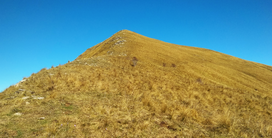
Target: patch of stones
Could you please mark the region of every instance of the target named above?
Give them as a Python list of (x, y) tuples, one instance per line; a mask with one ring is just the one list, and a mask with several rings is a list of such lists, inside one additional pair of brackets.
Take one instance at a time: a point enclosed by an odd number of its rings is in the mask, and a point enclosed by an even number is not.
[(121, 48), (121, 44), (123, 44), (127, 41), (125, 40), (120, 40), (118, 41), (111, 46), (120, 45)]
[[(32, 99), (37, 99), (41, 100), (45, 98), (44, 97), (34, 96), (32, 94), (32, 97), (31, 95)], [(31, 96), (26, 96), (21, 98), (24, 100), (29, 99), (30, 97)]]
[[(41, 100), (45, 98), (40, 96), (35, 96), (34, 94), (36, 93), (32, 91), (28, 91), (24, 89), (19, 89), (13, 93), (15, 94), (11, 96), (7, 99), (13, 99), (17, 97), (22, 97), (20, 96), (25, 95), (20, 99), (24, 100), (29, 99), (29, 98)], [(32, 95), (30, 96), (25, 96), (27, 95)]]
[[(42, 100), (45, 98), (40, 96), (30, 95), (32, 96), (24, 96), (20, 99), (25, 100), (30, 99), (30, 98), (38, 100)], [(23, 94), (24, 92), (24, 95), (26, 91), (27, 92), (26, 90), (22, 89), (17, 89), (19, 90), (14, 93), (18, 95), (19, 94)], [(18, 112), (13, 114), (15, 116), (22, 116), (22, 113)], [(27, 102), (26, 100), (26, 105), (29, 105), (30, 103), (31, 102)], [(32, 94), (36, 93), (34, 92), (28, 91)], [(16, 96), (12, 96), (11, 98), (14, 99), (12, 98), (16, 98)]]
[(116, 53), (114, 49), (112, 48), (117, 47), (123, 47), (126, 41), (126, 40), (119, 36), (115, 38), (110, 41), (117, 41), (115, 43), (110, 46), (110, 50), (108, 51), (107, 52), (108, 55), (113, 56), (111, 55), (123, 56), (127, 56), (127, 54), (125, 53)]
[[(15, 116), (22, 116), (23, 114), (19, 112), (12, 114)], [(41, 117), (37, 120), (45, 120), (45, 117)]]
[(23, 80), (22, 80), (13, 86), (18, 87), (21, 85), (21, 84), (27, 80), (27, 78), (23, 78)]
[(85, 65), (95, 67), (102, 66), (106, 66), (110, 65), (110, 62), (107, 58), (107, 56), (96, 56), (98, 57), (93, 57), (86, 59), (78, 59), (70, 63), (72, 65)]
[(125, 53), (121, 53), (117, 56), (127, 56), (127, 54)]

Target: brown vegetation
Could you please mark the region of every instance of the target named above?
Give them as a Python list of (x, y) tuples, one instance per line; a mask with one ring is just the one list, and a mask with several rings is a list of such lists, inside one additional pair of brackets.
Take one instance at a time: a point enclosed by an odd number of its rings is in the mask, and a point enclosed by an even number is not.
[[(64, 65), (49, 69), (43, 69), (39, 72), (30, 76), (16, 86), (11, 86), (0, 94), (0, 136), (5, 137), (136, 137), (272, 137), (272, 94), (272, 67), (247, 61), (205, 49), (174, 45), (145, 37), (124, 29), (105, 41), (89, 49), (75, 60)], [(122, 39), (126, 40), (124, 44), (114, 42)], [(113, 51), (111, 55), (107, 54), (109, 50)], [(164, 67), (165, 63), (169, 63), (168, 67)], [(179, 63), (178, 66), (170, 63)], [(134, 65), (133, 60), (137, 62)], [(36, 97), (45, 97), (40, 99)]]
[(135, 67), (137, 65), (138, 59), (135, 57), (133, 57), (130, 64), (131, 64), (131, 66)]

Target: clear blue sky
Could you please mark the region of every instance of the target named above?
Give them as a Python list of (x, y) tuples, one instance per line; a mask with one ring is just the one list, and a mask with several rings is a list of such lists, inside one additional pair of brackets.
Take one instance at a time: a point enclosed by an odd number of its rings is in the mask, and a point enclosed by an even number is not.
[(192, 46), (210, 49), (244, 59), (269, 65), (272, 66), (272, 0), (164, 0), (78, 0), (0, 0), (0, 57), (1, 61), (0, 74), (0, 92), (6, 88), (19, 82), (23, 77), (27, 77), (45, 67), (49, 68), (53, 65), (55, 66), (66, 63), (73, 60), (87, 49), (101, 42), (120, 30), (127, 29), (149, 37), (176, 44)]

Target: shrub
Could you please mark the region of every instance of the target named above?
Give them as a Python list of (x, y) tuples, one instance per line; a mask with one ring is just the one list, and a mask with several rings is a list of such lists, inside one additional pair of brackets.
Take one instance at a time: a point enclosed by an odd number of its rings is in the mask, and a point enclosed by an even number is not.
[(201, 78), (197, 78), (196, 81), (197, 82), (201, 84), (202, 84), (202, 82)]
[(138, 59), (135, 57), (133, 57), (131, 61), (131, 64), (133, 67), (136, 66)]

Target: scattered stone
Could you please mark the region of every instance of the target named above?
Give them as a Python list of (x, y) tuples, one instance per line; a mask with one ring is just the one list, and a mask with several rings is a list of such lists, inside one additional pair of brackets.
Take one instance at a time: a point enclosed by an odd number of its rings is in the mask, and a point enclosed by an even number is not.
[(44, 99), (44, 97), (34, 96), (32, 95), (33, 100), (34, 99), (38, 99), (40, 100)]
[(110, 55), (114, 54), (113, 53), (113, 51), (108, 51), (107, 53)]
[(125, 40), (121, 40), (117, 41), (114, 45), (122, 44), (127, 41)]
[(116, 37), (113, 41), (120, 39), (122, 38), (120, 37)]
[(122, 53), (117, 56), (127, 56), (127, 54), (123, 53)]
[(40, 99), (38, 100), (44, 99), (44, 97), (32, 96), (33, 99)]
[(31, 97), (28, 96), (26, 96), (21, 99), (25, 100), (29, 98)]
[(44, 120), (46, 118), (44, 117), (40, 117), (39, 120)]
[(20, 112), (13, 114), (16, 116), (21, 116), (22, 114), (23, 113), (18, 113)]
[[(15, 83), (15, 87), (21, 86), (20, 85), (21, 83), (27, 80), (25, 77), (24, 79), (19, 82), (16, 84)], [(23, 90), (22, 88), (21, 90)]]

